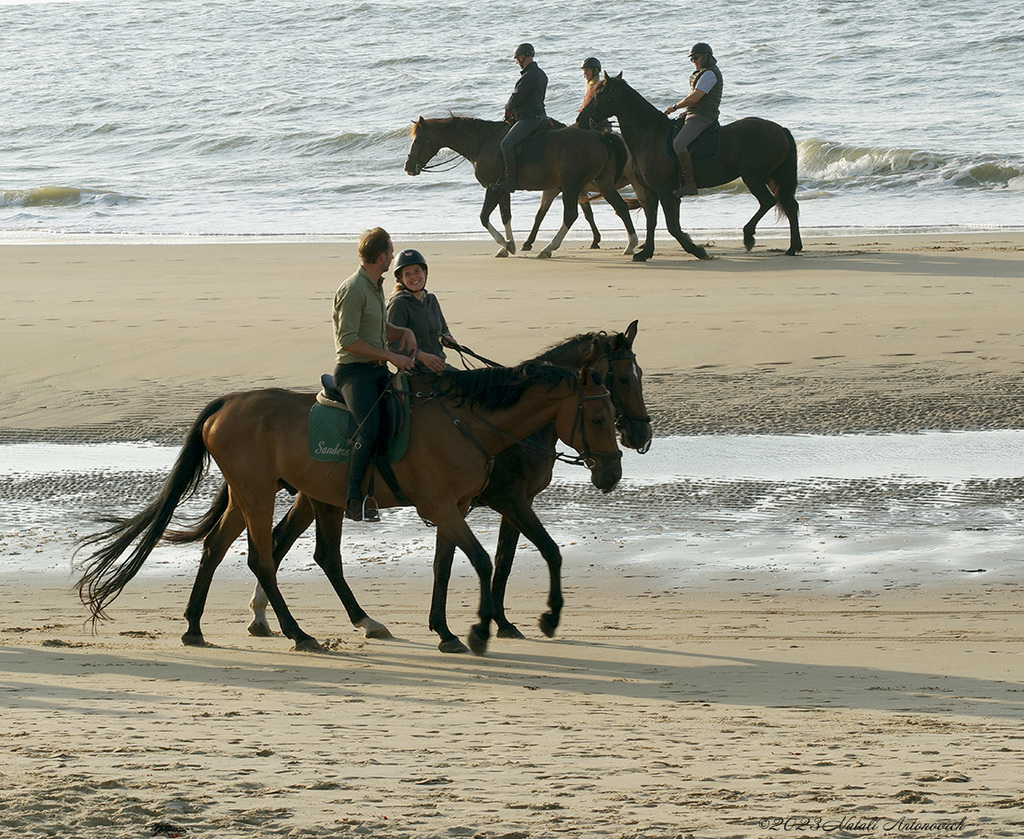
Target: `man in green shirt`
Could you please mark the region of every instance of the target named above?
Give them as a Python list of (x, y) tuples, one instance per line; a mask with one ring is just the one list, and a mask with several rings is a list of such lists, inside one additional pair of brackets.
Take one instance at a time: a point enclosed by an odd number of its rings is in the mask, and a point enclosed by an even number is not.
[[(380, 227), (365, 231), (358, 244), (360, 268), (340, 285), (335, 296), (333, 317), (337, 363), (334, 375), (335, 382), (358, 425), (349, 457), (349, 474), (345, 517), (353, 520), (380, 521), (376, 509), (365, 509), (362, 483), (373, 457), (380, 429), (380, 406), (389, 375), (388, 362), (400, 371), (411, 370), (417, 353), (416, 339), (410, 329), (393, 326), (387, 322), (382, 278), (393, 260), (394, 250), (389, 234)], [(387, 341), (398, 341), (400, 350), (409, 351), (409, 355), (389, 351)]]

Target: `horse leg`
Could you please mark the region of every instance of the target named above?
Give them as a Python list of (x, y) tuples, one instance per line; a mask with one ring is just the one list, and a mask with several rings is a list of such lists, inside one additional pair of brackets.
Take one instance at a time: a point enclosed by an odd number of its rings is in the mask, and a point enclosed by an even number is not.
[(233, 502), (229, 494), (228, 505), (217, 523), (204, 540), (199, 569), (189, 597), (184, 616), (188, 623), (188, 627), (181, 640), (185, 646), (204, 646), (206, 643), (201, 630), (201, 621), (213, 576), (217, 568), (230, 547), (245, 528), (245, 521), (239, 509)]
[(469, 650), (451, 631), (447, 624), (446, 607), (449, 585), (456, 544), (438, 530), (436, 536), (434, 566), (434, 580), (430, 612), (428, 621), (429, 629), (440, 636), (439, 651), (446, 653), (465, 653)]
[(633, 254), (638, 243), (638, 239), (629, 209), (625, 201), (615, 188), (613, 183), (610, 187), (598, 184), (603, 197), (613, 208), (625, 226), (628, 236), (628, 243), (622, 255), (629, 255)]
[(563, 185), (562, 195), (563, 205), (563, 222), (559, 230), (551, 241), (539, 254), (539, 258), (550, 258), (554, 250), (558, 249), (572, 225), (578, 217), (579, 213), (578, 199), (582, 187), (581, 183)]
[(275, 491), (273, 487), (267, 492), (259, 493), (256, 497), (240, 502), (248, 531), (249, 548), (248, 565), (257, 578), (275, 612), (283, 634), (295, 642), (295, 649), (299, 651), (318, 651), (322, 649), (316, 639), (304, 632), (290, 612), (277, 583), (273, 547), (272, 522)]
[(504, 513), (500, 522), (498, 540), (495, 553), (494, 575), (492, 583), (492, 595), (494, 602), (495, 620), (497, 627), (497, 636), (503, 638), (525, 639), (523, 633), (505, 616), (504, 599), (508, 580), (516, 553), (520, 531)]
[(535, 217), (534, 224), (529, 236), (522, 246), (522, 251), (531, 251), (539, 231), (539, 228), (549, 209), (551, 204), (559, 191), (556, 189), (549, 189), (542, 192), (542, 200)]
[(564, 603), (561, 584), (562, 557), (558, 546), (550, 536), (530, 506), (506, 511), (501, 520), (498, 547), (496, 552), (494, 582), (492, 586), (499, 637), (524, 638), (522, 634), (505, 616), (503, 604), (507, 580), (510, 573), (520, 532), (536, 546), (547, 564), (549, 572), (549, 582), (548, 611), (540, 616), (538, 624), (545, 636), (553, 637), (560, 621), (560, 616)]
[[(274, 528), (272, 533), (275, 568), (279, 568), (284, 557), (298, 538), (314, 520), (314, 509), (308, 498), (302, 494), (298, 494), (284, 517)], [(256, 581), (249, 605), (253, 618), (248, 627), (249, 634), (258, 637), (269, 637), (273, 634), (266, 616), (266, 610), (270, 602), (258, 581)]]
[[(485, 193), (485, 200), (480, 215), (480, 221), (501, 248), (495, 256), (500, 257), (506, 257), (515, 252), (515, 248), (510, 229), (510, 208), (508, 212), (509, 219), (506, 223), (506, 229), (507, 235), (503, 237), (501, 233), (490, 223), (490, 217), (495, 207), (502, 203), (508, 205), (508, 195), (499, 190), (488, 187)], [(503, 221), (505, 217), (505, 209), (503, 205), (502, 210)]]
[(640, 250), (634, 253), (632, 258), (633, 262), (644, 262), (653, 257), (659, 200), (657, 194), (652, 191), (646, 191), (642, 197), (638, 188), (638, 198), (643, 202), (647, 224), (646, 237), (645, 242), (641, 245)]
[(387, 627), (369, 617), (358, 603), (343, 574), (341, 547), (343, 512), (341, 508), (321, 502), (313, 501), (316, 521), (316, 544), (314, 552), (314, 559), (324, 572), (343, 604), (353, 625), (364, 630), (365, 637), (385, 640), (394, 638)]
[[(466, 554), (478, 576), (480, 587), (480, 601), (478, 609), (479, 623), (472, 627), (467, 640), (470, 650), (479, 656), (485, 653), (491, 633), (490, 627), (494, 614), (493, 600), (491, 594), (491, 587), (493, 568), (489, 555), (472, 532), (456, 504), (443, 505), (439, 507), (428, 505), (417, 509), (421, 516), (435, 523), (437, 531)], [(443, 616), (451, 565), (449, 561), (447, 568), (435, 569), (435, 589), (432, 600), (431, 615), (432, 625), (439, 614)], [(444, 592), (438, 590), (438, 584), (443, 578)]]
[(590, 227), (593, 236), (592, 240), (591, 249), (599, 249), (602, 236), (596, 224), (592, 207), (590, 201), (581, 199), (580, 204), (584, 217)]
[(743, 229), (743, 240), (745, 249), (749, 252), (754, 247), (756, 227), (758, 223), (776, 204), (775, 196), (763, 180), (756, 180), (744, 175), (741, 179), (759, 203), (759, 209), (746, 224)]
[(702, 260), (710, 258), (705, 249), (701, 246), (694, 243), (688, 233), (681, 229), (679, 218), (680, 200), (669, 192), (661, 196), (661, 202), (666, 218), (666, 225), (669, 231), (688, 253)]

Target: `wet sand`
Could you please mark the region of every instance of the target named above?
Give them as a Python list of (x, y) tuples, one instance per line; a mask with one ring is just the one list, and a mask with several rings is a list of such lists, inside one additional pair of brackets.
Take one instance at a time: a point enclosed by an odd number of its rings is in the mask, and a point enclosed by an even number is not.
[[(509, 609), (529, 640), (494, 639), (485, 658), (442, 656), (424, 622), (431, 580), (429, 531), (421, 527), (401, 555), (361, 552), (345, 568), (365, 608), (398, 636), (393, 642), (362, 639), (315, 570), (283, 572), (287, 596), (302, 624), (329, 648), (324, 654), (295, 653), (284, 637), (254, 639), (246, 633), (249, 582), (239, 542), (215, 581), (204, 624), (210, 648), (184, 648), (179, 641), (192, 574), (156, 565), (134, 580), (93, 635), (65, 574), (0, 574), (1, 833), (23, 836), (238, 836), (525, 837), (1018, 836), (1024, 823), (1024, 787), (1019, 780), (1024, 684), (1024, 578), (1011, 563), (992, 573), (870, 527), (871, 507), (830, 535), (780, 540), (774, 558), (680, 579), (679, 566), (720, 548), (742, 553), (745, 536), (714, 520), (683, 533), (663, 528), (652, 496), (608, 496), (616, 514), (651, 533), (644, 562), (595, 526), (563, 541), (567, 607), (556, 639), (543, 639), (536, 627), (548, 586), (538, 555), (524, 546), (510, 585)], [(492, 258), (488, 243), (415, 243), (431, 260), (431, 282), (459, 339), (487, 356), (517, 361), (574, 332), (641, 322), (636, 345), (657, 434), (752, 432), (860, 432), (1022, 428), (1024, 235), (810, 241), (798, 259), (720, 242), (717, 260), (701, 264), (663, 243), (654, 262), (636, 267), (613, 252), (567, 247), (551, 260)], [(0, 441), (176, 440), (208, 399), (226, 391), (273, 385), (305, 388), (332, 365), (328, 309), (335, 286), (355, 265), (352, 245), (253, 244), (4, 246), (0, 258), (10, 302), (0, 316), (4, 389)], [(787, 556), (826, 555), (833, 538), (874, 563), (823, 574), (813, 565), (787, 570)], [(462, 560), (449, 603), (451, 626), (461, 632), (473, 621), (476, 585)], [(65, 551), (71, 545), (40, 545), (4, 521), (4, 553)], [(136, 510), (146, 502), (135, 478), (126, 477), (120, 502)], [(1007, 517), (1021, 519), (1019, 480), (1003, 487)], [(59, 484), (40, 480), (17, 503), (52, 497)]]

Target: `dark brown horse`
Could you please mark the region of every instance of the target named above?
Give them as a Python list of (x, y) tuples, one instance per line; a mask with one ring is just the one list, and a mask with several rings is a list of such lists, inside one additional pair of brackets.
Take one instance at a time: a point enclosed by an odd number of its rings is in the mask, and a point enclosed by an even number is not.
[[(508, 447), (496, 457), (490, 481), (475, 503), (495, 509), (501, 516), (492, 590), (498, 637), (523, 638), (522, 633), (505, 615), (504, 597), (520, 534), (525, 535), (539, 550), (548, 566), (550, 582), (547, 612), (540, 616), (539, 627), (549, 638), (555, 634), (564, 602), (561, 587), (561, 552), (533, 511), (533, 499), (551, 483), (557, 434), (551, 425), (528, 437), (525, 445)], [(542, 353), (533, 360), (571, 369), (588, 366), (601, 376), (609, 389), (622, 445), (646, 453), (653, 435), (642, 392), (642, 373), (633, 350), (638, 324), (634, 320), (624, 333), (593, 332), (574, 336)], [(321, 565), (325, 556), (341, 548), (339, 543), (325, 544), (335, 529), (301, 493), (274, 531), (274, 555), (278, 564), (296, 539), (317, 518), (317, 538), (314, 556)], [(368, 616), (346, 584), (338, 593), (354, 626), (362, 628), (367, 637), (384, 638), (391, 637), (385, 626)], [(437, 584), (447, 587), (455, 546), (438, 534), (434, 566)], [(267, 597), (257, 582), (250, 605), (254, 615), (249, 632), (263, 637), (272, 633), (266, 617)], [(227, 497), (220, 497), (197, 529), (173, 535), (179, 542), (203, 539), (219, 518)], [(445, 652), (463, 652), (465, 647), (443, 621), (431, 625), (441, 638), (439, 648)], [(447, 600), (444, 590), (435, 593), (441, 608)]]
[[(335, 524), (339, 543), (347, 470), (346, 465), (318, 462), (309, 455), (307, 418), (316, 396), (270, 388), (216, 398), (198, 417), (159, 496), (142, 512), (82, 541), (99, 547), (85, 562), (78, 593), (96, 621), (139, 570), (166, 531), (178, 504), (196, 491), (211, 455), (221, 470), (228, 487), (228, 509), (204, 542), (203, 555), (186, 611), (186, 643), (202, 641), (200, 621), (214, 570), (242, 528), (249, 530), (249, 565), (269, 598), (284, 634), (301, 650), (320, 649), (315, 639), (303, 631), (290, 613), (277, 583), (272, 530), (275, 495), (283, 486), (304, 493), (323, 507), (322, 522)], [(610, 490), (621, 478), (621, 454), (617, 446), (609, 391), (587, 367), (577, 373), (548, 365), (528, 364), (519, 367), (445, 373), (434, 388), (430, 379), (414, 380), (409, 450), (393, 467), (401, 493), (392, 492), (383, 481), (378, 482), (377, 501), (381, 507), (400, 506), (402, 493), (437, 530), (467, 554), (480, 579), (479, 623), (470, 630), (469, 647), (478, 654), (485, 652), (494, 614), (491, 592), (492, 561), (464, 521), (471, 502), (484, 489), (495, 454), (552, 422), (560, 438), (586, 458), (594, 484)], [(336, 589), (341, 575), (339, 552), (337, 567), (324, 568)], [(137, 542), (128, 558), (120, 558)]]
[[(563, 223), (552, 240), (538, 255), (549, 258), (559, 246), (578, 216), (578, 199), (588, 185), (594, 184), (622, 221), (630, 239), (625, 253), (631, 254), (638, 240), (628, 207), (615, 188), (626, 162), (626, 150), (620, 139), (614, 135), (569, 126), (549, 132), (544, 156), (537, 162), (521, 162), (517, 179), (520, 190), (561, 190), (563, 204)], [(466, 117), (453, 116), (439, 119), (419, 118), (412, 130), (413, 141), (404, 169), (410, 175), (419, 175), (441, 148), (449, 148), (472, 162), (477, 180), (486, 190), (480, 220), (501, 248), (497, 256), (507, 256), (516, 250), (511, 226), (511, 207), (508, 192), (488, 186), (500, 178), (504, 172), (499, 143), (507, 127), (505, 123)], [(499, 205), (505, 231), (504, 235), (491, 225), (490, 217), (495, 207)]]
[[(705, 249), (695, 244), (679, 226), (679, 199), (672, 194), (678, 183), (678, 162), (665, 151), (670, 119), (626, 83), (620, 75), (613, 77), (604, 75), (589, 103), (580, 113), (577, 122), (582, 125), (614, 115), (618, 117), (619, 127), (632, 157), (636, 177), (633, 183), (647, 214), (647, 240), (633, 257), (634, 261), (645, 261), (653, 255), (658, 203), (662, 205), (668, 229), (686, 251), (702, 259), (707, 258)], [(754, 246), (756, 225), (773, 207), (789, 219), (790, 246), (786, 253), (793, 256), (802, 249), (798, 220), (799, 209), (795, 196), (797, 181), (797, 147), (789, 130), (773, 122), (751, 116), (721, 127), (721, 149), (714, 158), (693, 161), (697, 186), (707, 188), (740, 178), (759, 202), (759, 209), (743, 228), (745, 247), (749, 250)]]

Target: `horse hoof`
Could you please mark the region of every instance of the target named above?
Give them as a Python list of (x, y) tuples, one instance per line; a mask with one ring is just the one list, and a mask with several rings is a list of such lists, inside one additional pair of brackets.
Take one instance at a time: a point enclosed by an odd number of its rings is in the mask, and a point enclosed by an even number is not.
[(180, 637), (184, 646), (202, 647), (209, 646), (205, 640), (201, 633), (192, 633), (187, 632)]
[(545, 249), (538, 254), (538, 258), (550, 258), (552, 255), (552, 251)]
[(514, 625), (510, 623), (498, 628), (496, 633), (497, 637), (501, 638), (521, 640), (526, 640), (526, 636)]
[(325, 650), (316, 639), (311, 637), (308, 637), (295, 642), (294, 651), (303, 652), (322, 652)]
[(439, 651), (443, 653), (456, 654), (463, 654), (469, 652), (469, 648), (456, 638), (441, 641), (438, 646)]
[(752, 250), (755, 244), (755, 240), (754, 237), (750, 237), (744, 236), (744, 246), (746, 251), (749, 252)]
[(248, 633), (252, 636), (257, 637), (272, 637), (273, 633), (269, 625), (264, 622), (259, 622), (254, 620), (247, 628)]
[(496, 258), (506, 258), (510, 255), (506, 248), (501, 248), (495, 255)]
[(632, 259), (633, 262), (645, 262), (649, 259), (651, 255), (643, 252), (640, 252), (633, 254)]
[(600, 249), (600, 244), (599, 244), (595, 242), (591, 244), (590, 249)]
[(475, 654), (479, 656), (486, 653), (490, 635), (487, 629), (479, 625), (472, 627), (467, 639), (470, 650)]
[(508, 241), (505, 246), (509, 253), (513, 255), (516, 253), (516, 247), (514, 241)]
[(521, 250), (525, 252), (527, 251), (531, 251), (533, 246), (531, 242), (526, 242), (522, 245)]
[(538, 623), (540, 629), (546, 637), (551, 638), (555, 635), (559, 622), (557, 618), (550, 613), (546, 613), (540, 616)]
[(386, 626), (368, 617), (355, 624), (364, 630), (364, 635), (367, 639), (386, 640), (393, 640), (394, 637)]

